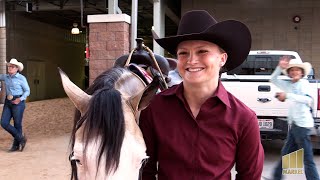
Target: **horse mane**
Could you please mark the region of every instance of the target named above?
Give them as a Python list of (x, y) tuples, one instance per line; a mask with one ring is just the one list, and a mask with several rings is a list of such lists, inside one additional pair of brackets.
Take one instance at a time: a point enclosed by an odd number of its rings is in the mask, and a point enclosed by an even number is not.
[(115, 84), (121, 79), (121, 75), (127, 71), (126, 69), (114, 67), (100, 74), (89, 87), (86, 91), (87, 94), (92, 95), (92, 97), (89, 103), (87, 112), (80, 118), (80, 112), (76, 110), (74, 118), (74, 123), (70, 143), (72, 152), (75, 141), (75, 134), (78, 128), (83, 125), (84, 126), (83, 137), (83, 142), (85, 143), (83, 152), (84, 154), (84, 158), (88, 150), (87, 147), (88, 143), (97, 140), (97, 136), (101, 140), (97, 160), (99, 169), (101, 159), (105, 154), (105, 158), (106, 165), (105, 169), (108, 174), (115, 171), (118, 167), (120, 159), (121, 148), (125, 132), (125, 123), (121, 99), (121, 93), (115, 89)]

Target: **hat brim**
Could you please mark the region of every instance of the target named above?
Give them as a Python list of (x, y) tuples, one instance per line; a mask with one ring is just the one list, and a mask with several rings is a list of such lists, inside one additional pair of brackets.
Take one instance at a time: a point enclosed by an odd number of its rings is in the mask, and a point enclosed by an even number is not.
[(303, 69), (304, 73), (304, 77), (305, 77), (310, 74), (312, 67), (312, 65), (310, 63), (306, 62), (299, 64), (289, 64), (289, 65), (286, 69), (282, 69), (284, 70), (282, 71), (284, 75), (289, 76), (288, 74), (288, 70), (293, 67), (297, 67)]
[(246, 25), (238, 21), (232, 20), (226, 20), (228, 21), (223, 21), (215, 24), (204, 31), (205, 32), (166, 37), (164, 38), (159, 38), (154, 31), (152, 33), (155, 40), (159, 45), (170, 53), (176, 55), (177, 46), (183, 41), (192, 40), (202, 40), (211, 42), (221, 47), (228, 54), (228, 58), (226, 63), (224, 67), (229, 71), (239, 66), (247, 57), (251, 47), (251, 35), (249, 30)]

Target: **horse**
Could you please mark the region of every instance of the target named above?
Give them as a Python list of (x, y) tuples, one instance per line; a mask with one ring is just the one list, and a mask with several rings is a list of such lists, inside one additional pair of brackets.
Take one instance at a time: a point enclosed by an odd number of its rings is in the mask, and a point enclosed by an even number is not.
[(161, 79), (158, 77), (154, 77), (151, 83), (147, 85), (141, 78), (131, 71), (126, 68), (120, 67), (113, 67), (99, 75), (85, 92), (75, 85), (60, 68), (59, 71), (64, 90), (69, 98), (75, 106), (77, 110), (75, 114), (73, 131), (72, 131), (70, 160), (72, 168), (71, 179), (82, 180), (104, 179), (111, 180), (120, 180), (131, 179), (138, 180), (141, 166), (148, 157), (146, 154), (146, 146), (141, 132), (138, 125), (138, 120), (141, 110), (145, 108), (149, 103), (153, 96), (158, 92)]

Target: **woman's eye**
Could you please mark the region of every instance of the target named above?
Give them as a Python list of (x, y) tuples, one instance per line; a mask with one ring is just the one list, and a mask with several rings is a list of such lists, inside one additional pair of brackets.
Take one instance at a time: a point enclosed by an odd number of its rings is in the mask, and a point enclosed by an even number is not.
[(206, 50), (199, 50), (198, 52), (199, 54), (203, 54), (209, 52)]
[(182, 51), (177, 53), (179, 57), (180, 56), (184, 56), (187, 55), (187, 52)]

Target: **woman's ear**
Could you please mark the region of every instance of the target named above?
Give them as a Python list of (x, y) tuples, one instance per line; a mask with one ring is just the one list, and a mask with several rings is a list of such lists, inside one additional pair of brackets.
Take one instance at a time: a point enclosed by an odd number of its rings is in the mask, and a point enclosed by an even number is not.
[(227, 53), (222, 53), (221, 56), (220, 63), (220, 67), (223, 67), (227, 61), (227, 57), (228, 57)]

